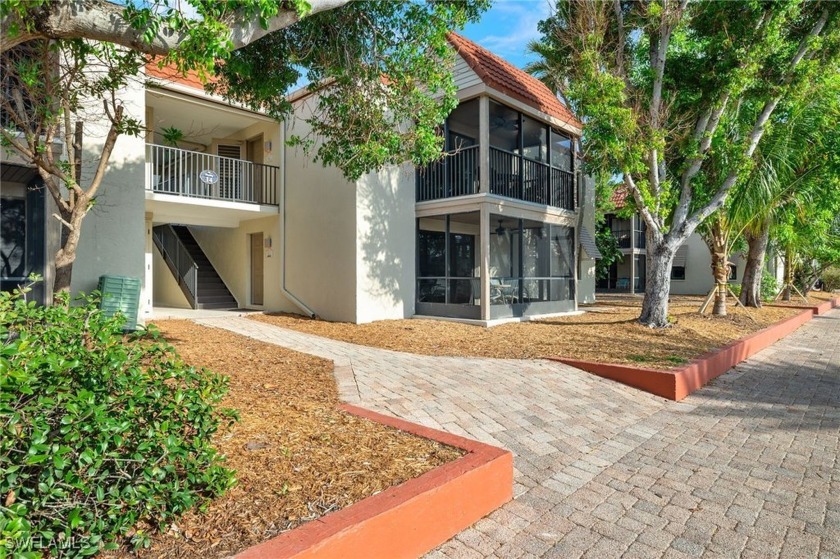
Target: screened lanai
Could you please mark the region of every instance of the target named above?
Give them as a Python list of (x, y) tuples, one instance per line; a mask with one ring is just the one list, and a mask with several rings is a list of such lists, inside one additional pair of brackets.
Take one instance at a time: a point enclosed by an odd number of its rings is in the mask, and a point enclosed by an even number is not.
[(484, 321), (567, 312), (576, 310), (575, 243), (575, 229), (561, 218), (546, 216), (544, 220), (493, 212), (486, 208), (481, 210), (427, 216), (417, 218), (417, 314)]

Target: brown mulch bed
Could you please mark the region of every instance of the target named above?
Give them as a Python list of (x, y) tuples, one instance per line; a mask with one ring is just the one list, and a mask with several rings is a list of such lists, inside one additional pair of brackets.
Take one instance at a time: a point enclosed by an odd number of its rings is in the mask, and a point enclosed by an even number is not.
[(331, 362), (225, 331), (179, 320), (157, 322), (159, 328), (189, 364), (208, 368), (230, 377), (230, 391), (222, 404), (239, 411), (240, 420), (231, 428), (218, 433), (214, 441), (218, 450), (226, 456), (226, 465), (236, 470), (237, 486), (210, 504), (205, 513), (188, 513), (166, 533), (154, 537), (152, 547), (139, 553), (142, 557), (169, 558), (197, 558), (226, 557), (304, 523), (413, 478), (463, 455), (461, 451), (345, 413), (336, 407), (339, 400)]
[(730, 304), (727, 317), (702, 316), (698, 313), (703, 297), (673, 297), (669, 308), (673, 327), (654, 331), (637, 323), (642, 298), (620, 297), (599, 297), (599, 304), (582, 307), (583, 314), (531, 322), (504, 324), (490, 328), (446, 321), (415, 319), (382, 321), (359, 325), (312, 320), (298, 315), (284, 314), (252, 315), (251, 319), (283, 327), (357, 344), (426, 355), (447, 356), (465, 356), (524, 359), (529, 358), (562, 357), (603, 362), (633, 364), (649, 368), (670, 369), (739, 338), (793, 315), (798, 311), (786, 308), (767, 307), (745, 311)]
[(831, 299), (840, 297), (840, 292), (810, 291), (807, 296), (808, 302), (807, 304), (797, 293), (792, 293), (790, 301), (777, 300), (770, 303), (770, 304), (796, 307), (817, 306)]

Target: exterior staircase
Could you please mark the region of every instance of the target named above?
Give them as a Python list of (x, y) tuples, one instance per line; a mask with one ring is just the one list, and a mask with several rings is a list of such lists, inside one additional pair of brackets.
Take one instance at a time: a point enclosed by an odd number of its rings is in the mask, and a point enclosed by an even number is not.
[(187, 227), (179, 225), (163, 225), (155, 227), (153, 237), (158, 248), (192, 307), (196, 309), (233, 309), (238, 307), (237, 302)]

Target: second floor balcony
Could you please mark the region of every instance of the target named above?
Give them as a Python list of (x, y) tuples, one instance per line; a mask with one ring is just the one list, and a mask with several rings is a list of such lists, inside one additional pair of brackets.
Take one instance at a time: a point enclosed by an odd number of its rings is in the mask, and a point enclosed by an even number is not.
[[(417, 171), (417, 201), (421, 202), (477, 194), (482, 192), (513, 199), (575, 211), (578, 203), (573, 168), (573, 138), (544, 123), (492, 100), (481, 98), (462, 103), (450, 116), (444, 126), (446, 152), (440, 160)], [(481, 139), (487, 143), (487, 148), (482, 150)]]
[(157, 193), (180, 196), (265, 205), (278, 205), (278, 198), (280, 175), (280, 167), (260, 164), (245, 160), (154, 144), (146, 144), (146, 188)]

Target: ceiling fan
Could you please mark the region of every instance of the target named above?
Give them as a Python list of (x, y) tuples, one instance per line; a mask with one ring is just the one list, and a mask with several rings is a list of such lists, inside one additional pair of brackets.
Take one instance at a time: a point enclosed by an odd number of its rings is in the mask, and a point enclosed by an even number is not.
[(497, 236), (503, 236), (506, 232), (507, 231), (503, 225), (502, 224), (503, 220), (499, 219), (499, 226), (493, 231), (495, 232)]

